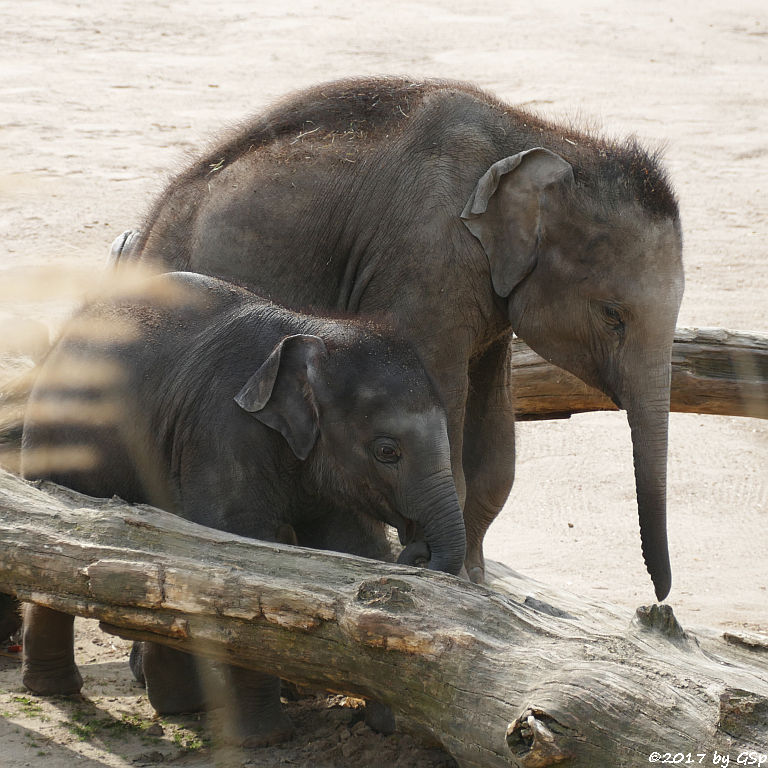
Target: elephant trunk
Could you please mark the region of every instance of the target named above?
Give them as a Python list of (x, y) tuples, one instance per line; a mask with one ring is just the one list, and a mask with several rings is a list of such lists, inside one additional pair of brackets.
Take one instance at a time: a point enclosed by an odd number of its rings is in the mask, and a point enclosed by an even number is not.
[[(661, 601), (668, 595), (671, 585), (671, 573), (667, 541), (666, 508), (668, 433), (670, 394), (670, 367), (668, 362), (655, 369), (656, 375), (651, 377), (652, 384), (650, 394), (634, 392), (626, 399), (627, 417), (631, 430), (638, 509), (643, 557), (654, 586), (657, 599)], [(647, 371), (643, 377), (649, 381)]]
[(466, 536), (463, 516), (453, 478), (449, 469), (431, 475), (416, 486), (408, 498), (408, 517), (422, 527), (425, 541), (430, 551), (429, 569), (458, 574), (463, 566), (466, 552)]

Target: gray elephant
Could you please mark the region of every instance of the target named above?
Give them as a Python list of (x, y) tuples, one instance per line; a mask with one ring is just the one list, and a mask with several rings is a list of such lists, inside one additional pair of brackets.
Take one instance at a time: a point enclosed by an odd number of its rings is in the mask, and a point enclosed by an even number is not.
[(112, 261), (203, 272), (237, 280), (287, 306), (366, 313), (386, 311), (396, 318), (415, 344), (446, 405), (453, 470), (467, 525), (467, 571), (474, 582), (484, 580), (483, 537), (507, 498), (514, 478), (514, 408), (508, 377), (508, 341), (513, 330), (539, 354), (608, 394), (627, 414), (631, 428), (643, 553), (659, 600), (668, 594), (671, 582), (666, 533), (666, 470), (671, 348), (683, 287), (681, 228), (675, 196), (657, 159), (633, 141), (615, 142), (543, 120), (465, 83), (382, 78), (329, 83), (291, 96), (249, 122), (177, 176), (153, 206), (142, 229), (115, 242)]
[[(430, 568), (458, 574), (466, 557), (463, 518), (451, 471), (446, 417), (437, 392), (412, 346), (376, 324), (297, 315), (225, 282), (197, 274), (175, 273), (152, 278), (139, 293), (87, 306), (70, 324), (41, 368), (28, 403), (22, 443), (22, 469), (25, 477), (49, 479), (95, 497), (117, 495), (129, 501), (151, 503), (198, 523), (241, 535), (384, 558), (381, 530), (386, 522), (397, 528), (403, 541), (427, 542)], [(72, 618), (43, 607), (27, 606), (24, 627), (23, 682), (40, 695), (78, 692), (83, 682), (74, 661)], [(233, 739), (250, 746), (286, 738), (291, 726), (279, 708), (279, 679), (239, 669), (233, 680), (239, 720)], [(141, 667), (151, 704), (161, 713), (189, 711), (202, 705), (202, 696), (192, 656), (145, 643)]]

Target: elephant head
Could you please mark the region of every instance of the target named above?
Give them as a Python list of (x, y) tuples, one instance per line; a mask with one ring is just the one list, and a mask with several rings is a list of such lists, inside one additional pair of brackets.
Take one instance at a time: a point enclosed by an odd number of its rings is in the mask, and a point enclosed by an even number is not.
[[(641, 163), (606, 161), (604, 167), (577, 171), (562, 157), (544, 148), (533, 148), (497, 162), (482, 176), (462, 213), (463, 222), (482, 245), (488, 259), (495, 293), (507, 299), (510, 325), (538, 354), (607, 394), (627, 414), (632, 436), (637, 497), (643, 554), (659, 601), (667, 596), (671, 582), (666, 530), (666, 477), (671, 350), (683, 290), (682, 241), (676, 203), (653, 159), (631, 144), (623, 151), (640, 157)], [(652, 183), (664, 185), (653, 197)]]
[(238, 405), (267, 426), (281, 433), (297, 458), (305, 463), (308, 490), (331, 504), (351, 510), (365, 510), (377, 518), (397, 528), (404, 544), (418, 533), (423, 535), (431, 553), (429, 568), (457, 574), (463, 566), (466, 544), (463, 518), (451, 470), (446, 417), (434, 387), (413, 349), (407, 343), (350, 325), (355, 330), (345, 339), (325, 342), (315, 335), (294, 335), (283, 339), (235, 398)]

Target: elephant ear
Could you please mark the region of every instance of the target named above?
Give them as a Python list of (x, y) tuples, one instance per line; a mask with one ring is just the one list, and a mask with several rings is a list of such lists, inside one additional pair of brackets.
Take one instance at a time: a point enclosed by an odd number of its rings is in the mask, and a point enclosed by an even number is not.
[(573, 182), (573, 171), (570, 164), (554, 152), (540, 147), (524, 151), (495, 162), (480, 179), (461, 214), (462, 219), (469, 230), (481, 243), (489, 260), (494, 289), (499, 296), (506, 297), (535, 268), (537, 244), (541, 229), (541, 199), (545, 190), (554, 184)]
[(285, 338), (277, 345), (263, 364), (250, 378), (234, 399), (239, 406), (267, 426), (281, 433), (296, 456), (302, 460), (306, 459), (315, 443), (319, 432), (318, 412), (312, 390), (311, 381), (316, 378), (314, 374), (320, 359), (326, 355), (326, 348), (322, 339), (312, 335), (293, 335)]

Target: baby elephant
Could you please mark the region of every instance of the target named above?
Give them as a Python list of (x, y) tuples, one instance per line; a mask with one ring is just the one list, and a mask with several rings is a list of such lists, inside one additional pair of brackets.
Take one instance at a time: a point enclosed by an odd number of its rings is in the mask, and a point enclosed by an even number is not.
[[(430, 552), (429, 568), (457, 574), (466, 554), (463, 518), (452, 476), (446, 418), (435, 389), (412, 347), (387, 330), (357, 321), (331, 320), (295, 314), (221, 280), (195, 274), (171, 273), (150, 279), (138, 293), (90, 305), (71, 321), (42, 367), (26, 410), (21, 465), (26, 478), (49, 479), (90, 495), (153, 504), (194, 522), (241, 535), (376, 557), (385, 557), (384, 522), (396, 527), (404, 544), (422, 536)], [(25, 614), (23, 682), (39, 694), (77, 693), (83, 683), (74, 661), (72, 617), (31, 605)], [(291, 734), (290, 722), (280, 709), (278, 678), (241, 670), (231, 676), (237, 722), (230, 737), (248, 746), (276, 742)], [(142, 664), (150, 702), (159, 713), (189, 711), (204, 704), (192, 656), (145, 643)]]

